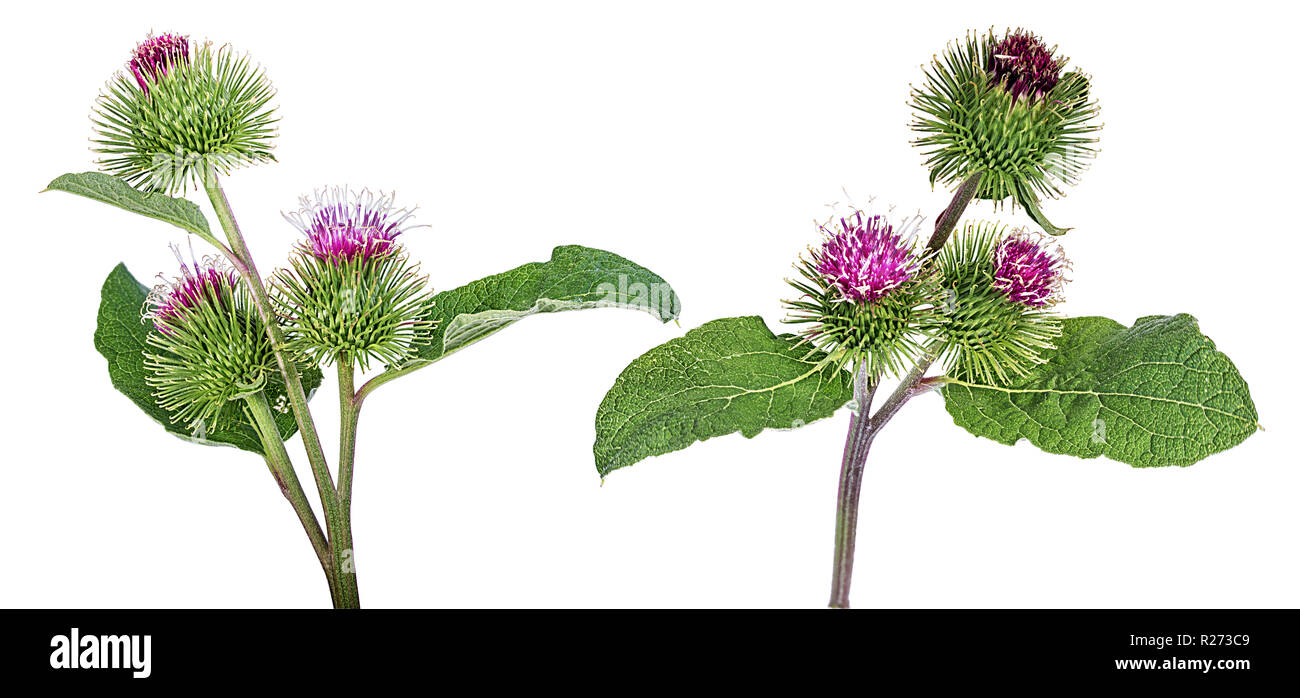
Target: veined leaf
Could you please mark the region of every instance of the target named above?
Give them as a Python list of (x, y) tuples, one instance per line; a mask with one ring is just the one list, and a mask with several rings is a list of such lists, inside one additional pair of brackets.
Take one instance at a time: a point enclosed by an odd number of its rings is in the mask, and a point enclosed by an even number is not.
[(831, 415), (853, 397), (852, 374), (822, 360), (827, 357), (790, 334), (776, 336), (758, 316), (716, 319), (645, 353), (623, 371), (600, 405), (596, 418), (595, 462), (601, 476), (649, 457), (685, 448), (695, 442), (737, 432), (750, 439), (766, 428), (791, 429)]
[(1006, 386), (981, 385), (952, 380), (943, 387), (947, 408), (956, 423), (972, 433), (1010, 445), (1024, 438), (1045, 451), (1089, 458), (1104, 456), (1135, 466), (1185, 466), (1240, 443), (1260, 427), (1247, 385), (1229, 359), (1199, 330), (1195, 317), (1184, 315), (1142, 317), (1130, 328), (1103, 317), (1066, 318), (1057, 348), (1043, 356), (1048, 360), (1025, 377)]
[(46, 189), (68, 192), (109, 204), (128, 211), (166, 222), (197, 235), (216, 246), (221, 246), (211, 233), (207, 220), (199, 207), (186, 199), (169, 197), (158, 193), (142, 193), (121, 179), (98, 172), (87, 172), (75, 174), (64, 174), (51, 182)]
[(562, 246), (554, 249), (550, 261), (530, 263), (438, 294), (434, 297), (433, 317), (438, 323), (430, 343), (420, 348), (416, 361), (435, 361), (533, 314), (603, 307), (629, 308), (646, 312), (662, 322), (675, 319), (680, 312), (680, 301), (667, 282), (656, 274), (618, 255), (601, 250), (577, 246)]
[[(255, 429), (240, 409), (231, 410), (229, 418), (218, 428), (199, 433), (180, 423), (173, 423), (167, 411), (157, 406), (152, 389), (146, 382), (147, 371), (144, 365), (145, 341), (151, 326), (143, 321), (141, 312), (148, 292), (146, 287), (138, 283), (123, 264), (118, 264), (108, 276), (103, 286), (96, 330), (94, 338), (96, 348), (105, 358), (113, 385), (168, 431), (186, 440), (208, 445), (228, 445), (261, 454), (263, 450)], [(283, 437), (287, 439), (296, 431), (296, 420), (287, 406), (287, 397), (279, 381), (272, 381), (266, 388), (269, 402), (277, 408), (276, 421)], [(321, 372), (314, 367), (302, 370), (304, 389), (311, 393), (321, 384)]]

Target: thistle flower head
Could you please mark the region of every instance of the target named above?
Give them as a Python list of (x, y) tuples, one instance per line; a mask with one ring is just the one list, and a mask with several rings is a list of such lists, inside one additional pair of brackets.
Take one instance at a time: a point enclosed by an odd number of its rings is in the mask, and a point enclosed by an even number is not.
[(921, 320), (934, 310), (934, 287), (930, 276), (922, 272), (922, 259), (915, 254), (913, 233), (919, 217), (893, 222), (889, 217), (856, 213), (839, 219), (837, 228), (822, 224), (823, 242), (795, 265), (802, 278), (788, 281), (802, 295), (784, 303), (791, 312), (785, 322), (808, 325), (803, 333), (806, 340), (838, 362), (862, 365), (874, 376), (899, 372), (908, 358), (917, 354)]
[(275, 160), (271, 151), (277, 118), (270, 102), (275, 93), (265, 74), (244, 56), (234, 54), (229, 47), (214, 48), (209, 42), (191, 47), (187, 39), (174, 33), (150, 37), (138, 46), (125, 71), (119, 71), (110, 81), (94, 106), (92, 149), (99, 154), (99, 168), (143, 190), (175, 194), (190, 184), (197, 186), (213, 174), (226, 174), (240, 166)]
[(155, 36), (151, 35), (144, 41), (138, 44), (129, 63), (129, 68), (143, 92), (147, 93), (149, 81), (156, 80), (167, 73), (172, 64), (188, 62), (190, 57), (188, 38), (175, 34), (166, 33)]
[(222, 305), (230, 302), (238, 287), (238, 278), (233, 269), (225, 269), (221, 262), (214, 258), (206, 258), (201, 265), (197, 260), (186, 264), (177, 252), (180, 263), (181, 276), (164, 281), (153, 288), (146, 301), (146, 318), (151, 320), (156, 330), (163, 333), (176, 334), (171, 327), (182, 323), (186, 314), (197, 311), (203, 303)]
[(287, 268), (275, 272), (273, 302), (285, 323), (291, 349), (311, 362), (356, 363), (364, 370), (376, 359), (388, 365), (402, 364), (427, 342), (433, 323), (430, 319), (431, 296), (426, 287), (426, 279), (395, 238), (410, 228), (411, 210), (394, 208), (392, 196), (349, 193), (344, 187), (316, 191), (314, 201), (302, 196), (300, 210), (284, 217), (305, 235)]
[(394, 195), (373, 194), (367, 190), (351, 192), (342, 186), (315, 191), (314, 201), (305, 196), (300, 198), (301, 209), (284, 217), (304, 234), (303, 250), (320, 260), (337, 264), (358, 259), (370, 259), (388, 254), (395, 246), (395, 238), (412, 227), (406, 224), (413, 217), (414, 210), (394, 208)]
[(162, 281), (147, 297), (143, 318), (156, 330), (147, 334), (145, 355), (146, 381), (153, 389), (158, 405), (170, 413), (173, 421), (184, 421), (210, 430), (219, 424), (231, 403), (261, 390), (278, 375), (275, 356), (265, 327), (237, 275), (212, 257), (186, 264), (177, 250), (181, 271), (180, 276)]
[(876, 302), (917, 275), (920, 264), (907, 240), (895, 230), (884, 216), (876, 215), (865, 218), (860, 211), (846, 218), (839, 218), (839, 230), (830, 230), (825, 226), (821, 227), (827, 237), (820, 249), (812, 252), (815, 268), (839, 293), (844, 300), (861, 304)]
[(1065, 281), (1063, 273), (1068, 264), (1059, 245), (1040, 235), (1033, 235), (1024, 231), (1015, 231), (1001, 240), (994, 251), (994, 287), (1002, 292), (1012, 301), (1026, 306), (1040, 308), (1057, 302)]
[(1063, 72), (1068, 61), (1032, 34), (1019, 30), (998, 37), (992, 32), (968, 35), (964, 41), (954, 42), (926, 68), (924, 82), (912, 93), (914, 144), (923, 148), (931, 182), (954, 186), (979, 176), (975, 197), (998, 202), (1013, 198), (1043, 229), (1054, 234), (1067, 230), (1053, 226), (1041, 213), (1039, 198), (1056, 198), (1064, 193), (1064, 186), (1075, 184), (1095, 153), (1098, 105), (1090, 99), (1090, 78), (1078, 71)]
[(1048, 48), (1039, 37), (1018, 29), (994, 44), (990, 52), (988, 70), (992, 82), (1011, 94), (1013, 98), (1043, 99), (1059, 82), (1063, 61), (1055, 57), (1052, 49)]
[(1060, 320), (1048, 310), (1058, 299), (1065, 262), (1058, 248), (1049, 248), (1043, 240), (1018, 231), (1007, 233), (1005, 227), (986, 223), (968, 223), (944, 246), (936, 260), (943, 299), (931, 334), (942, 342), (948, 373), (954, 377), (989, 384), (1004, 384), (1016, 377), (1026, 375), (1033, 366), (1043, 361), (1042, 354), (1053, 347), (1053, 341), (1060, 333)]

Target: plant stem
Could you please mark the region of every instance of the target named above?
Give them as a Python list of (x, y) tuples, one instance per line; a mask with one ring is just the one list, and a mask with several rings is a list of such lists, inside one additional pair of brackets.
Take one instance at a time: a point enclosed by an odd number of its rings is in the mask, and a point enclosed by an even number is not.
[(910, 398), (929, 389), (919, 387), (937, 352), (931, 347), (926, 352), (876, 413), (867, 417), (878, 382), (860, 369), (855, 379), (855, 398), (859, 409), (852, 414), (842, 462), (838, 493), (834, 560), (830, 608), (849, 608), (849, 601), (861, 487), (864, 468), (871, 444), (878, 433)]
[[(870, 404), (878, 384), (878, 377), (868, 376), (860, 366), (855, 377), (855, 398), (859, 408), (851, 417), (843, 455), (837, 497), (837, 513), (831, 596), (829, 604), (831, 608), (849, 608), (849, 597), (854, 561), (855, 542), (863, 474), (870, 447), (876, 436), (910, 398), (934, 387), (926, 383), (925, 373), (937, 356), (937, 347), (928, 348), (875, 415), (870, 415)], [(977, 192), (982, 173), (976, 173), (962, 182), (948, 206), (937, 218), (935, 229), (927, 245), (927, 255), (936, 252), (945, 244)]]
[(268, 331), (303, 440), (319, 484), (322, 469), (332, 491), (333, 484), (315, 426), (309, 410), (298, 367), (286, 350), (284, 334), (270, 305), (269, 296), (215, 173), (210, 173), (205, 182), (205, 189), (228, 239), (233, 254), (231, 260), (251, 290), (255, 305)]
[(851, 414), (849, 430), (845, 445), (838, 488), (834, 562), (830, 606), (834, 608), (848, 608), (857, 522), (858, 508), (865, 460), (874, 436), (870, 414), (871, 402), (879, 381), (868, 373), (864, 362), (858, 369), (855, 378), (854, 398), (858, 408)]
[(927, 348), (912, 369), (901, 381), (895, 390), (871, 418), (873, 428), (878, 430), (890, 421), (907, 401), (931, 388), (925, 386), (925, 373), (938, 355), (938, 347), (932, 346)]
[(938, 215), (935, 229), (927, 245), (927, 253), (934, 253), (941, 249), (944, 245), (977, 192), (982, 173), (977, 172), (962, 182), (955, 194), (948, 207)]
[(341, 571), (352, 566), (350, 544), (340, 545), (339, 536), (351, 537), (341, 532), (344, 527), (334, 483), (307, 402), (298, 367), (286, 349), (284, 333), (270, 304), (269, 296), (233, 214), (216, 172), (210, 169), (204, 179), (204, 187), (225, 233), (232, 252), (230, 259), (251, 291), (255, 305), (266, 327), (311, 466), (321, 502), (331, 543), (332, 565), (341, 590), (339, 596), (343, 607), (355, 607), (355, 583), (350, 590), (346, 577), (339, 576)]
[(345, 587), (352, 600), (359, 605), (359, 597), (355, 568), (355, 558), (351, 528), (351, 484), (354, 464), (356, 431), (360, 405), (354, 401), (354, 369), (351, 358), (347, 353), (340, 353), (337, 364), (340, 416), (340, 441), (338, 497), (341, 514), (341, 525), (338, 533), (337, 544), (347, 551), (348, 564), (341, 572)]
[(294, 509), (316, 553), (330, 588), (331, 598), (338, 603), (337, 586), (332, 570), (330, 546), (310, 505), (293, 467), (264, 391), (244, 398), (265, 450), (265, 457), (271, 472), (280, 488), (281, 492)]
[(338, 366), (339, 396), (340, 404), (340, 435), (339, 480), (338, 490), (340, 501), (346, 506), (350, 504), (351, 484), (355, 455), (355, 445), (357, 422), (359, 415), (361, 403), (357, 400), (354, 385), (354, 368), (346, 356), (340, 354)]

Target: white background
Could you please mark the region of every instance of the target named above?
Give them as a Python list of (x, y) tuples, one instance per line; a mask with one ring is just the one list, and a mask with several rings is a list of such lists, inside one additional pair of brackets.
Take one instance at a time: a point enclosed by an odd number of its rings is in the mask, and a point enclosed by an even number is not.
[[(120, 5), (47, 3), (12, 7), (3, 27), (4, 105), (4, 363), (8, 376), (0, 498), (0, 604), (28, 607), (322, 607), (330, 600), (310, 546), (258, 456), (173, 439), (113, 389), (91, 341), (103, 277), (121, 260), (143, 281), (175, 267), (166, 243), (184, 240), (174, 228), (63, 193), (36, 194), (56, 174), (93, 169), (87, 116), (96, 93), (148, 31), (175, 31), (247, 49), (276, 83), (282, 120), (277, 163), (237, 172), (227, 190), (264, 272), (283, 262), (296, 233), (279, 215), (315, 186), (339, 183), (398, 191), (399, 203), (418, 204), (424, 228), (404, 238), (440, 290), (547, 256), (553, 245), (574, 243), (614, 250), (664, 275), (685, 300), (681, 328), (626, 311), (604, 310), (535, 317), (374, 394), (361, 418), (354, 514), (361, 597), (367, 607), (444, 606), (820, 607), (828, 597), (836, 480), (848, 412), (796, 431), (723, 437), (613, 473), (602, 486), (591, 459), (594, 409), (623, 367), (642, 352), (713, 318), (760, 313), (779, 331), (785, 275), (832, 202), (885, 203), (934, 216), (949, 196), (931, 189), (909, 130), (908, 88), (932, 54), (970, 28), (1030, 26), (1091, 74), (1103, 111), (1102, 154), (1067, 199), (1047, 204), (1075, 266), (1064, 313), (1106, 315), (1128, 324), (1140, 315), (1191, 312), (1248, 379), (1265, 431), (1190, 468), (1138, 469), (1103, 459), (1085, 461), (977, 439), (953, 425), (934, 394), (910, 404), (876, 442), (866, 471), (853, 601), (859, 607), (1291, 607), (1300, 602), (1293, 310), (1297, 248), (1293, 23), (1265, 4), (1076, 7), (1055, 3), (345, 3), (223, 3), (219, 13), (181, 2)], [(317, 420), (332, 452), (337, 421), (332, 377), (315, 400)], [(289, 445), (311, 492), (298, 439)]]

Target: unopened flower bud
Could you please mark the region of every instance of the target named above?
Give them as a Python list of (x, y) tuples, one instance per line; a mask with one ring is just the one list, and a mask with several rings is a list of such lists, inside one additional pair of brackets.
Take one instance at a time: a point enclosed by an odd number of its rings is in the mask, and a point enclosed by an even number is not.
[(278, 119), (270, 102), (275, 92), (265, 74), (244, 56), (235, 55), (228, 47), (215, 48), (205, 43), (191, 49), (189, 40), (174, 33), (149, 37), (135, 49), (126, 72), (118, 71), (97, 101), (92, 117), (95, 133), (91, 140), (102, 170), (143, 190), (175, 194), (190, 185), (201, 186), (214, 174), (226, 174), (237, 167), (274, 160), (272, 145)]
[(998, 38), (991, 32), (953, 43), (927, 68), (925, 82), (913, 91), (911, 104), (916, 113), (911, 127), (920, 137), (913, 143), (923, 149), (932, 184), (957, 185), (979, 176), (975, 197), (1000, 202), (1013, 198), (1047, 232), (1058, 235), (1069, 229), (1054, 227), (1041, 212), (1039, 199), (1061, 196), (1064, 186), (1075, 184), (1095, 152), (1098, 106), (1090, 97), (1089, 79), (1080, 72), (1063, 72), (1067, 60), (1032, 34), (1019, 30)]

